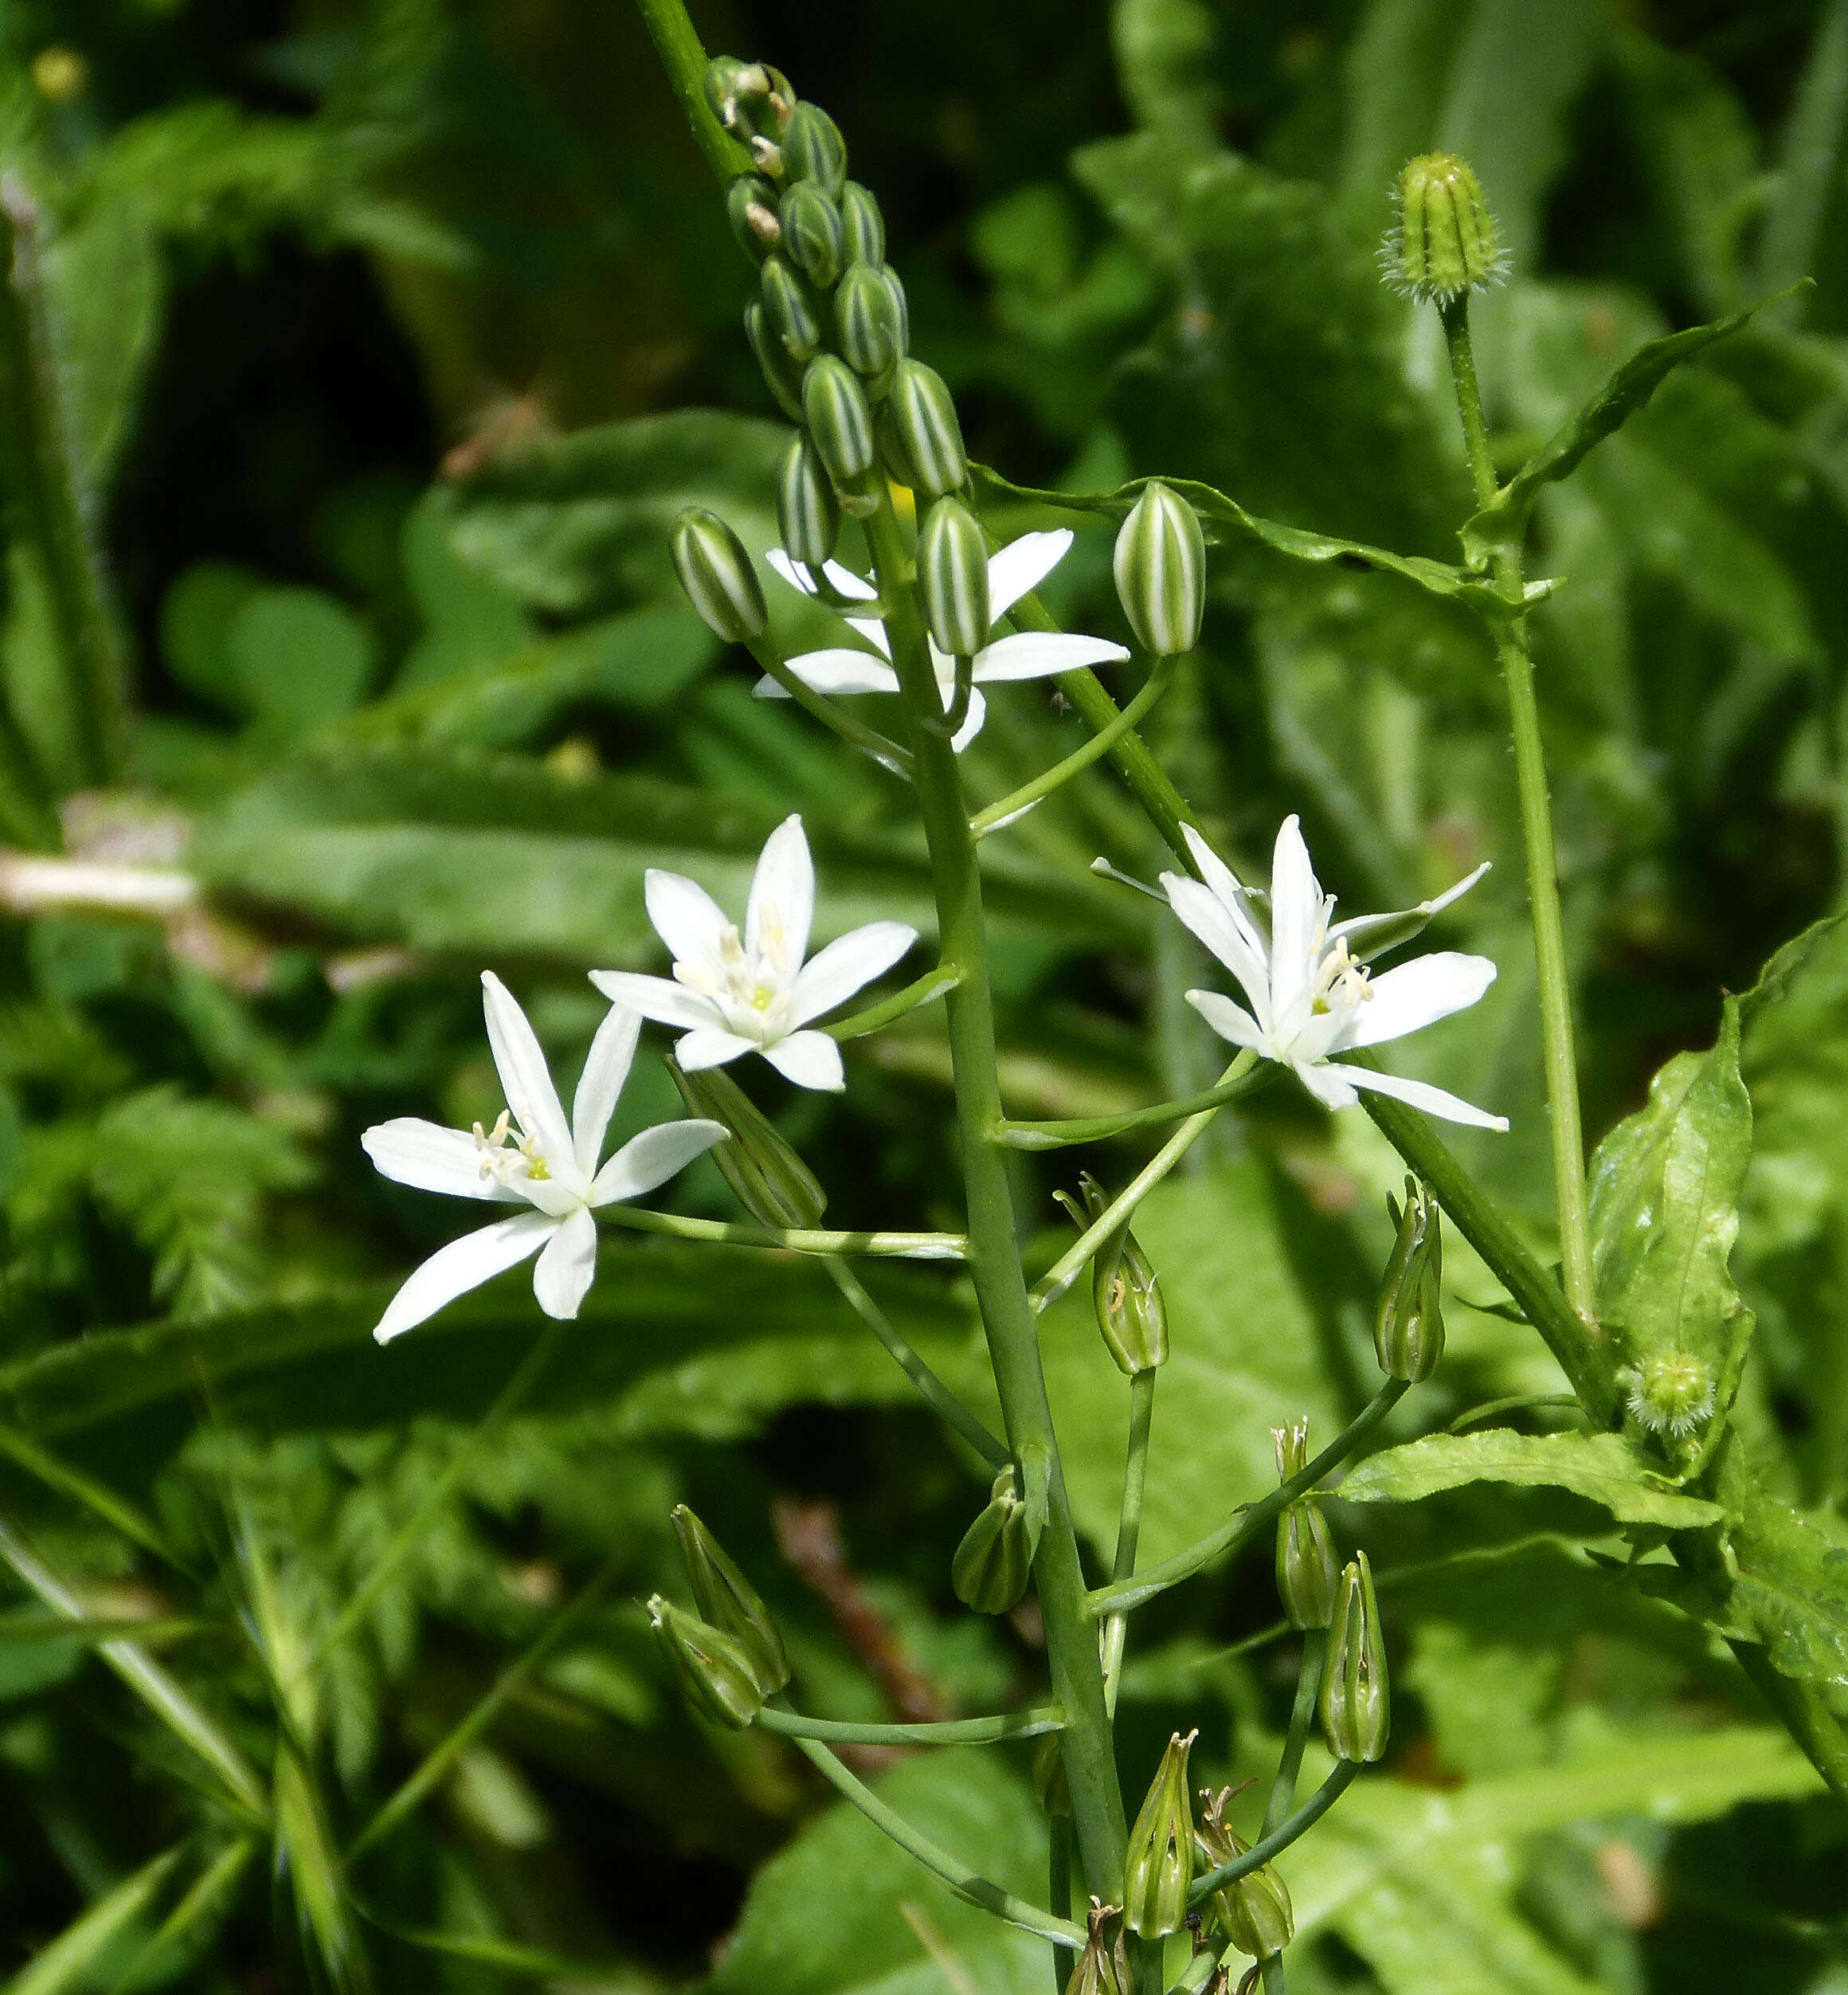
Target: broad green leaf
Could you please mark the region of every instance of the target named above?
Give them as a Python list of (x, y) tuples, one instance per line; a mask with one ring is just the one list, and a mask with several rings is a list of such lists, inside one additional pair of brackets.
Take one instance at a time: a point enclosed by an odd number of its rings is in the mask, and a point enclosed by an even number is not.
[(181, 1853), (176, 1849), (159, 1856), (115, 1887), (6, 1984), (4, 1995), (65, 1995), (65, 1991), (85, 1990), (96, 1985), (98, 1972), (112, 1950), (146, 1913)]
[(1848, 1683), (1848, 1543), (1838, 1525), (1825, 1518), (1814, 1522), (1771, 1495), (1755, 1491), (1729, 1538), (1737, 1577), (1730, 1597), (1732, 1607), (1751, 1623), (1779, 1671), (1794, 1678), (1837, 1683)]
[(1408, 1501), (1479, 1482), (1560, 1487), (1600, 1504), (1620, 1522), (1670, 1529), (1697, 1528), (1724, 1521), (1719, 1506), (1687, 1495), (1649, 1467), (1620, 1436), (1568, 1433), (1533, 1436), (1497, 1428), (1468, 1435), (1433, 1435), (1369, 1456), (1351, 1472), (1340, 1486), (1343, 1499), (1357, 1502)]
[(1215, 143), (1214, 116), (1220, 93), (1212, 70), (1216, 22), (1204, 0), (1117, 0), (1111, 10), (1111, 37), (1124, 96), (1139, 126), (1208, 147)]

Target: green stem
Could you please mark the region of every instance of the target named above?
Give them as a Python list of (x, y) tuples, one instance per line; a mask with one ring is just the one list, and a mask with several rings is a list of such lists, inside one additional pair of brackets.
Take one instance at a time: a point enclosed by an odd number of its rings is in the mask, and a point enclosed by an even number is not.
[[(1048, 1898), (1054, 1916), (1070, 1919), (1072, 1910), (1073, 1826), (1071, 1816), (1062, 1810), (1052, 1813), (1048, 1820)], [(1079, 1958), (1075, 1949), (1055, 1942), (1051, 1953), (1055, 1995), (1063, 1995)]]
[(1126, 1613), (1198, 1572), (1272, 1523), (1281, 1511), (1353, 1452), (1409, 1388), (1406, 1382), (1391, 1378), (1352, 1423), (1298, 1473), (1194, 1544), (1127, 1582), (1098, 1589), (1089, 1595), (1089, 1611), (1094, 1616)]
[(895, 743), (837, 707), (832, 702), (809, 687), (794, 673), (765, 636), (750, 641), (747, 648), (766, 674), (801, 707), (840, 739), (864, 753), (891, 773), (909, 780), (911, 762), (909, 754)]
[(876, 1031), (953, 989), (960, 974), (953, 968), (941, 965), (892, 995), (848, 1017), (818, 1028), (844, 1043)]
[(1240, 1856), (1196, 1879), (1188, 1895), (1190, 1905), (1199, 1905), (1216, 1891), (1263, 1867), (1315, 1825), (1340, 1797), (1361, 1770), (1360, 1762), (1340, 1761), (1307, 1802)]
[[(1524, 618), (1510, 617), (1498, 620), (1492, 630), (1506, 691), (1524, 839), (1551, 1123), (1564, 1289), (1573, 1312), (1596, 1334), (1596, 1300), (1585, 1182), (1584, 1153), (1558, 869), (1532, 661)], [(1443, 308), (1442, 319), (1478, 509), (1493, 502), (1498, 489), (1470, 343), (1466, 294)], [(1522, 601), (1521, 563), (1517, 552), (1506, 548), (1496, 555), (1494, 573), (1499, 592), (1511, 604)]]
[(1305, 1629), (1298, 1679), (1282, 1753), (1263, 1817), (1260, 1839), (1274, 1832), (1288, 1818), (1294, 1805), (1295, 1793), (1309, 1729), (1314, 1715), (1329, 1640), (1329, 1632), (1325, 1627)]
[(773, 1229), (740, 1223), (708, 1221), (617, 1204), (597, 1208), (597, 1218), (620, 1228), (683, 1239), (758, 1248), (777, 1249), (826, 1256), (844, 1255), (959, 1260), (968, 1257), (969, 1244), (963, 1236), (943, 1233), (849, 1232), (824, 1229)]
[(1157, 1104), (1145, 1109), (1101, 1117), (1040, 1122), (1006, 1120), (996, 1132), (994, 1140), (1006, 1147), (1037, 1151), (1101, 1141), (1148, 1128), (1157, 1127), (1224, 1106), (1257, 1091), (1275, 1076), (1274, 1063), (1260, 1064), (1258, 1054), (1247, 1050), (1241, 1052), (1213, 1088), (1192, 1096)]
[(680, 0), (636, 0), (638, 9), (653, 41), (673, 91), (713, 173), (722, 185), (752, 167), (747, 152), (723, 130), (707, 101), (703, 88), (707, 54)]
[(805, 1738), (835, 1744), (946, 1746), (993, 1743), (1040, 1736), (1063, 1729), (1063, 1714), (1052, 1707), (990, 1717), (915, 1723), (859, 1723), (815, 1719), (766, 1704), (754, 1722), (763, 1730), (794, 1738)]
[[(1126, 1583), (1133, 1577), (1144, 1500), (1157, 1370), (1152, 1367), (1133, 1374), (1130, 1382), (1130, 1420), (1124, 1483), (1111, 1579), (1113, 1585)], [(1101, 1632), (1106, 1706), (1114, 1717), (1127, 1629), (1126, 1616), (1120, 1613), (1105, 1617)]]
[(941, 1879), (959, 1897), (1003, 1920), (1060, 1946), (1075, 1948), (1083, 1945), (1085, 1934), (1071, 1921), (1043, 1911), (1004, 1891), (930, 1840), (858, 1779), (827, 1746), (816, 1740), (797, 1737), (796, 1745), (840, 1794), (920, 1863)]

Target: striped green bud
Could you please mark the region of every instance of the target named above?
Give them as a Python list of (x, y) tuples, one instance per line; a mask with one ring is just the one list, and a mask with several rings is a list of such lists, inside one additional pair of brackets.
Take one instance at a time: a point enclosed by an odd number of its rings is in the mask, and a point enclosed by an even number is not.
[(789, 180), (813, 182), (831, 198), (839, 198), (846, 182), (847, 154), (842, 135), (832, 119), (816, 105), (805, 103), (796, 105), (782, 131), (780, 144)]
[(841, 513), (836, 494), (812, 445), (805, 435), (799, 434), (792, 441), (780, 466), (777, 492), (777, 515), (783, 547), (792, 559), (811, 568), (818, 568), (832, 556), (840, 530)]
[(1492, 286), (1505, 273), (1505, 260), (1478, 180), (1467, 163), (1453, 154), (1430, 154), (1411, 159), (1400, 172), (1394, 194), (1398, 216), (1382, 250), (1382, 262), (1390, 284), (1421, 301), (1447, 304), (1461, 296)]
[(1374, 1762), (1384, 1754), (1390, 1730), (1389, 1691), (1376, 1594), (1366, 1554), (1361, 1552), (1345, 1567), (1339, 1585), (1319, 1699), (1320, 1716), (1327, 1746), (1335, 1757), (1352, 1762)]
[(824, 290), (833, 286), (842, 268), (844, 249), (841, 214), (834, 201), (815, 182), (802, 181), (792, 185), (783, 196), (777, 212), (784, 251), (813, 284)]
[(884, 262), (886, 234), (881, 212), (875, 194), (864, 185), (852, 180), (846, 182), (840, 197), (844, 225), (845, 253), (849, 263), (864, 263), (877, 266)]
[(982, 531), (971, 512), (955, 498), (936, 500), (925, 519), (918, 543), (918, 573), (930, 633), (941, 651), (954, 657), (971, 657), (988, 643), (990, 629), (987, 547)]
[(693, 607), (715, 634), (727, 643), (745, 641), (762, 634), (767, 626), (769, 614), (750, 557), (731, 529), (718, 515), (708, 510), (689, 507), (678, 515), (671, 539), (672, 559), (680, 583)]
[(952, 1560), (952, 1583), (957, 1598), (976, 1612), (993, 1615), (1009, 1612), (1023, 1598), (1030, 1578), (1035, 1538), (1015, 1468), (1011, 1464), (1000, 1471), (993, 1483), (990, 1500), (967, 1531)]
[[(1126, 1223), (1106, 1237), (1093, 1259), (1093, 1302), (1100, 1333), (1115, 1363), (1126, 1375), (1156, 1368), (1168, 1361), (1169, 1342), (1165, 1307), (1156, 1273)], [(1063, 1192), (1054, 1193), (1083, 1233), (1108, 1209), (1110, 1197), (1089, 1172), (1080, 1174), (1081, 1204)]]
[(1197, 644), (1204, 613), (1205, 589), (1204, 541), (1198, 516), (1188, 502), (1158, 480), (1149, 482), (1122, 526), (1114, 547), (1114, 570), (1119, 599), (1141, 647), (1157, 657), (1180, 656)]
[[(1290, 1625), (1297, 1629), (1326, 1628), (1332, 1620), (1341, 1569), (1319, 1502), (1307, 1495), (1287, 1506), (1278, 1520), (1275, 1561), (1278, 1591)], [(1301, 1474), (1306, 1464), (1308, 1422), (1304, 1421), (1272, 1432), (1280, 1483), (1286, 1483)]]
[(910, 476), (905, 481), (914, 489), (935, 497), (959, 490), (967, 478), (967, 461), (954, 402), (940, 375), (924, 363), (909, 358), (898, 363), (887, 406), (894, 442)]
[(762, 302), (754, 300), (746, 308), (744, 320), (747, 339), (774, 399), (791, 419), (798, 422), (804, 419), (801, 393), (801, 369), (775, 333)]
[(1407, 1176), (1404, 1209), (1388, 1193), (1386, 1205), (1398, 1233), (1381, 1284), (1376, 1313), (1375, 1341), (1379, 1364), (1388, 1376), (1418, 1384), (1431, 1376), (1441, 1358), (1444, 1346), (1444, 1328), (1441, 1312), (1441, 1224), (1439, 1205), (1431, 1187)]
[(760, 274), (760, 294), (768, 324), (790, 358), (800, 364), (806, 363), (818, 351), (820, 342), (820, 326), (816, 302), (811, 289), (794, 268), (780, 253), (767, 256)]
[[(1282, 1879), (1267, 1864), (1228, 1883), (1213, 1894), (1212, 1903), (1227, 1938), (1239, 1950), (1259, 1960), (1282, 1951), (1294, 1936), (1294, 1913), (1290, 1895)], [(1224, 1822), (1225, 1810), (1238, 1790), (1225, 1787), (1215, 1797), (1202, 1789), (1203, 1812), (1195, 1834), (1200, 1853), (1208, 1870), (1216, 1869), (1247, 1854), (1250, 1846)]]
[(1186, 1918), (1188, 1898), (1194, 1875), (1195, 1838), (1187, 1776), (1188, 1755), (1197, 1732), (1173, 1735), (1130, 1835), (1126, 1870), (1124, 1926), (1145, 1938), (1159, 1938), (1179, 1930)]
[(727, 215), (735, 237), (750, 257), (759, 263), (781, 242), (782, 231), (777, 218), (778, 200), (776, 189), (769, 180), (758, 174), (742, 174), (730, 182), (726, 195)]
[(862, 480), (875, 461), (871, 415), (861, 384), (848, 365), (836, 355), (823, 354), (811, 361), (804, 376), (803, 390), (804, 415), (821, 462), (837, 487)]
[(840, 351), (858, 374), (872, 378), (885, 376), (904, 355), (908, 335), (908, 313), (902, 286), (894, 274), (883, 266), (857, 262), (846, 269), (835, 295), (835, 313)]
[(774, 1694), (788, 1683), (791, 1670), (779, 1629), (759, 1595), (695, 1513), (682, 1503), (671, 1513), (699, 1615), (705, 1622), (734, 1641), (748, 1660), (757, 1688), (764, 1697)]
[(1105, 1907), (1094, 1898), (1088, 1915), (1088, 1938), (1067, 1981), (1064, 1995), (1135, 1995), (1136, 1983), (1118, 1909)]
[(679, 1093), (693, 1116), (722, 1123), (730, 1134), (708, 1153), (743, 1207), (759, 1225), (779, 1229), (812, 1228), (817, 1225), (826, 1208), (826, 1193), (805, 1162), (730, 1075), (719, 1068), (685, 1072), (670, 1054), (663, 1058)]
[(761, 1711), (765, 1698), (750, 1658), (733, 1638), (678, 1608), (658, 1593), (648, 1601), (652, 1625), (664, 1650), (684, 1696), (695, 1710), (718, 1725), (734, 1730), (747, 1729)]

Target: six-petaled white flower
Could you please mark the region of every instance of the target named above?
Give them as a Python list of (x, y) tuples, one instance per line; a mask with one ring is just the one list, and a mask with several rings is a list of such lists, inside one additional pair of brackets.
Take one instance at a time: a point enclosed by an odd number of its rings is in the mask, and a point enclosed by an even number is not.
[(613, 1002), (686, 1032), (675, 1049), (682, 1068), (691, 1071), (722, 1064), (754, 1050), (800, 1087), (837, 1091), (845, 1084), (840, 1048), (826, 1033), (805, 1029), (899, 960), (917, 939), (914, 929), (895, 921), (878, 921), (841, 935), (805, 962), (816, 894), (813, 868), (800, 815), (792, 815), (769, 837), (755, 870), (742, 932), (693, 880), (654, 868), (644, 876), (645, 900), (650, 920), (674, 958), (671, 978), (617, 971), (593, 971), (592, 981)]
[(1365, 966), (1368, 938), (1380, 948), (1447, 905), (1480, 878), (1483, 867), (1438, 899), (1408, 913), (1357, 918), (1330, 926), (1335, 899), (1322, 893), (1294, 815), (1286, 819), (1276, 838), (1267, 924), (1256, 904), (1266, 897), (1245, 888), (1192, 827), (1183, 828), (1202, 879), (1165, 873), (1161, 880), (1176, 915), (1236, 978), (1251, 1005), (1250, 1011), (1216, 991), (1189, 990), (1185, 996), (1220, 1037), (1291, 1068), (1314, 1097), (1332, 1109), (1351, 1106), (1359, 1089), (1372, 1089), (1449, 1120), (1502, 1131), (1508, 1123), (1427, 1084), (1333, 1061), (1330, 1056), (1397, 1039), (1478, 1001), (1496, 975), (1496, 965), (1488, 958), (1451, 952), (1433, 952), (1372, 978)]
[(568, 1126), (540, 1045), (522, 1008), (491, 973), (482, 977), (489, 1042), (508, 1107), (490, 1131), (459, 1131), (416, 1118), (400, 1118), (368, 1129), (361, 1140), (373, 1163), (383, 1175), (413, 1187), (529, 1209), (465, 1236), (440, 1249), (416, 1269), (394, 1296), (374, 1333), (382, 1343), (422, 1322), (446, 1303), (538, 1252), (533, 1288), (542, 1309), (554, 1318), (574, 1318), (594, 1276), (597, 1253), (595, 1209), (647, 1193), (727, 1135), (724, 1124), (700, 1119), (670, 1122), (641, 1131), (598, 1166), (604, 1137), (632, 1060), (642, 1020), (633, 1010), (613, 1008), (593, 1037)]
[[(958, 752), (979, 733), (986, 716), (981, 685), (1052, 676), (1083, 667), (1123, 661), (1130, 655), (1120, 644), (1075, 633), (1024, 632), (996, 637), (972, 658), (972, 693), (966, 717), (953, 742)], [(822, 694), (895, 693), (900, 688), (883, 624), (878, 616), (848, 616), (844, 619), (876, 652), (845, 648), (825, 649), (789, 658), (788, 668), (806, 685)], [(1067, 551), (1075, 537), (1070, 530), (1027, 533), (990, 557), (988, 570), (990, 619), (997, 620), (1042, 581)], [(828, 562), (823, 572), (837, 596), (858, 602), (877, 602), (877, 591), (871, 584), (838, 562)], [(768, 562), (785, 581), (811, 597), (819, 593), (812, 574), (779, 548), (769, 551)], [(933, 642), (930, 647), (939, 692), (946, 711), (954, 704), (956, 663)], [(759, 698), (789, 697), (784, 688), (766, 676), (754, 688)]]

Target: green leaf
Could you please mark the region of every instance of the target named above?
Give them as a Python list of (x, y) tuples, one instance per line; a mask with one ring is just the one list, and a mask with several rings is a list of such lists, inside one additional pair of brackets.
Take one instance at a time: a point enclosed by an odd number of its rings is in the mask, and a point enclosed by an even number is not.
[(1747, 1502), (1729, 1542), (1737, 1573), (1730, 1604), (1750, 1622), (1776, 1667), (1788, 1677), (1848, 1684), (1848, 1546), (1836, 1522), (1824, 1516), (1814, 1522), (1772, 1495), (1756, 1491)]
[(1560, 1487), (1601, 1505), (1620, 1522), (1670, 1529), (1696, 1528), (1722, 1522), (1725, 1513), (1718, 1506), (1681, 1493), (1669, 1480), (1650, 1469), (1622, 1437), (1613, 1434), (1562, 1433), (1531, 1436), (1502, 1429), (1465, 1435), (1435, 1435), (1372, 1456), (1353, 1469), (1339, 1486), (1344, 1499), (1358, 1502), (1408, 1501), (1479, 1482)]
[(61, 1995), (93, 1986), (97, 1971), (113, 1947), (148, 1909), (181, 1852), (174, 1849), (151, 1861), (102, 1897), (65, 1931), (41, 1950), (28, 1966), (6, 1983), (3, 1995)]

